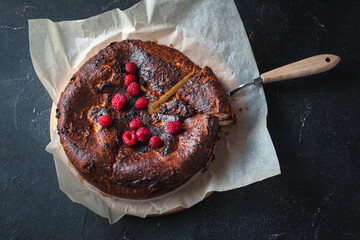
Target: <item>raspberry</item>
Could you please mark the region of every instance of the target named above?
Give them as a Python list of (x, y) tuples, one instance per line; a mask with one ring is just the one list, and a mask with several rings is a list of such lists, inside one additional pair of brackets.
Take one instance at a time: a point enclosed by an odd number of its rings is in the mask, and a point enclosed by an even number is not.
[(161, 138), (157, 136), (152, 136), (154, 137), (151, 137), (149, 144), (150, 146), (154, 148), (158, 148), (162, 146), (163, 144), (163, 142)]
[(131, 96), (135, 96), (139, 94), (140, 93), (140, 89), (138, 83), (134, 82), (132, 83), (128, 86), (126, 90), (129, 95)]
[(141, 120), (139, 119), (133, 119), (130, 123), (130, 129), (134, 131), (135, 131), (141, 127), (142, 127), (143, 124)]
[(171, 121), (167, 123), (166, 126), (166, 131), (169, 133), (174, 134), (178, 133), (181, 129), (181, 123), (178, 121)]
[(98, 122), (101, 126), (106, 127), (110, 126), (111, 125), (113, 121), (111, 116), (109, 115), (103, 115), (99, 117)]
[(132, 82), (135, 82), (136, 78), (136, 76), (131, 74), (127, 74), (125, 77), (124, 82), (125, 80), (125, 85), (129, 86)]
[(144, 127), (140, 127), (136, 132), (136, 137), (140, 140), (138, 141), (145, 142), (149, 140), (151, 136), (151, 132), (148, 128)]
[(125, 65), (125, 69), (127, 73), (132, 74), (136, 74), (137, 70), (136, 66), (133, 62), (129, 62)]
[(123, 135), (122, 137), (124, 144), (128, 146), (132, 146), (135, 145), (137, 139), (135, 133), (131, 131), (126, 131)]
[(120, 110), (121, 110), (127, 99), (126, 95), (122, 94), (115, 94), (113, 98), (112, 99), (112, 105), (113, 105), (115, 109)]
[(147, 108), (148, 104), (148, 100), (146, 98), (142, 97), (140, 97), (140, 99), (139, 97), (135, 103), (135, 107), (138, 109), (143, 109)]

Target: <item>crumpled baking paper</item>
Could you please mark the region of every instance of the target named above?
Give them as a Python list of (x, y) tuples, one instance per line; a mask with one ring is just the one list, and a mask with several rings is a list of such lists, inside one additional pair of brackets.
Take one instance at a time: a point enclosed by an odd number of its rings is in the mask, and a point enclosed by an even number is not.
[(110, 223), (114, 223), (127, 214), (142, 217), (155, 214), (161, 214), (179, 207), (188, 208), (201, 201), (209, 191), (224, 191), (241, 187), (281, 173), (277, 157), (266, 126), (267, 107), (262, 85), (254, 86), (242, 90), (232, 97), (231, 104), (237, 119), (237, 124), (222, 129), (219, 140), (214, 149), (215, 159), (209, 166), (207, 171), (199, 173), (182, 186), (172, 192), (151, 200), (127, 200), (106, 195), (85, 181), (76, 171), (66, 156), (56, 131), (55, 107), (62, 92), (72, 76), (87, 59), (112, 42), (128, 39), (154, 40), (161, 44), (170, 45), (182, 52), (200, 67), (209, 66), (216, 74), (226, 90), (230, 91), (240, 84), (250, 81), (259, 76), (256, 64), (241, 18), (233, 1), (191, 0), (148, 0), (143, 1), (124, 11), (117, 9), (83, 20), (56, 22), (45, 19), (29, 20), (29, 37), (31, 57), (36, 72), (40, 80), (49, 93), (54, 103), (51, 118), (52, 140), (45, 149), (53, 154), (60, 188), (71, 200), (82, 204), (96, 213), (109, 219)]

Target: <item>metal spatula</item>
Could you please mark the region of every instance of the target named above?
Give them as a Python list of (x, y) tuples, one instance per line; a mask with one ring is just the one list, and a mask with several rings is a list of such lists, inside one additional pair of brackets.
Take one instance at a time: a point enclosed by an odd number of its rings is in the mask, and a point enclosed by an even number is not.
[(338, 56), (329, 54), (323, 54), (311, 57), (289, 64), (264, 73), (259, 77), (250, 82), (241, 85), (236, 88), (230, 92), (229, 91), (229, 96), (231, 96), (238, 91), (248, 86), (263, 83), (268, 83), (297, 78), (317, 74), (329, 70), (334, 67), (339, 63), (340, 59)]

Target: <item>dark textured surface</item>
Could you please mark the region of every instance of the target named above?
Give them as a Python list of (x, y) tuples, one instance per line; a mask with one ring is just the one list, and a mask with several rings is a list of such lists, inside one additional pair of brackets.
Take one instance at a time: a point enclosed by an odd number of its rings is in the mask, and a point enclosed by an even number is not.
[(260, 71), (263, 72), (299, 59), (321, 53), (334, 53), (342, 57), (340, 64), (329, 72), (320, 75), (264, 86), (269, 108), (268, 127), (277, 151), (282, 170), (282, 175), (239, 189), (223, 193), (215, 193), (206, 200), (188, 210), (169, 216), (142, 219), (134, 217), (126, 217), (113, 225), (80, 205), (72, 202), (59, 190), (52, 156), (43, 150), (49, 141), (49, 120), (51, 100), (35, 74), (30, 59), (28, 45), (27, 18), (49, 18), (55, 21), (86, 18), (117, 7), (124, 9), (133, 5), (134, 1), (61, 1), (49, 0), (19, 1), (1, 0), (0, 5), (0, 114), (0, 239), (211, 239), (358, 239), (360, 235), (360, 152), (359, 148), (360, 134), (360, 82), (359, 55), (360, 4), (356, 1), (284, 1), (236, 1), (247, 31)]

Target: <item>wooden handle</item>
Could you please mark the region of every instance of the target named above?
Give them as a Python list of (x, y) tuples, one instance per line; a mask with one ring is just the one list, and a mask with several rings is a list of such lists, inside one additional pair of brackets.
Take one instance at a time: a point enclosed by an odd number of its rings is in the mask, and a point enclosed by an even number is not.
[(329, 70), (337, 65), (340, 60), (339, 56), (328, 54), (323, 54), (301, 60), (287, 65), (283, 66), (262, 74), (261, 75), (264, 83), (268, 83), (285, 80), (301, 77), (307, 76), (323, 72)]

